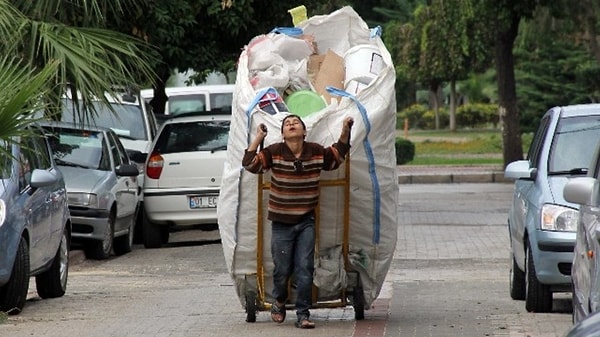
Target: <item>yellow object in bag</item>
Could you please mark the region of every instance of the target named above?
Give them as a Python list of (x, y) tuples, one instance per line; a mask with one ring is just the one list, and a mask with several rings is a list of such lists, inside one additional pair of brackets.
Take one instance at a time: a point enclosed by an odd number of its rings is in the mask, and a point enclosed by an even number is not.
[(302, 5), (297, 7), (296, 7), (289, 10), (288, 11), (291, 15), (294, 26), (296, 26), (300, 23), (307, 20), (307, 11), (306, 6)]

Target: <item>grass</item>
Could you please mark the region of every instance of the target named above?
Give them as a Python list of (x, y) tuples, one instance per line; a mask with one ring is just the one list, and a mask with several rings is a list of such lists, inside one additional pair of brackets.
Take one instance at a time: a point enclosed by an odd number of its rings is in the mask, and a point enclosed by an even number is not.
[[(502, 148), (502, 136), (500, 130), (488, 129), (480, 130), (459, 130), (455, 132), (451, 132), (447, 130), (410, 130), (406, 136), (402, 130), (398, 130), (398, 137), (406, 138), (415, 144), (415, 158), (406, 165), (475, 165), (490, 164), (503, 165)], [(526, 134), (522, 137), (524, 152), (525, 154), (531, 140), (531, 135)]]
[(8, 316), (5, 312), (1, 311), (0, 312), (0, 324), (3, 324), (7, 322), (8, 320)]

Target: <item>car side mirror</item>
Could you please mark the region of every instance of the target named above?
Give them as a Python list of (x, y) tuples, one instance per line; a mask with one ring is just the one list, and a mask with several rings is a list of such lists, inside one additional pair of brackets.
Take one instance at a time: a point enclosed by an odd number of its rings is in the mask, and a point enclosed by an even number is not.
[(535, 180), (537, 175), (537, 168), (531, 168), (528, 160), (519, 160), (510, 163), (506, 166), (504, 174), (505, 178), (514, 179), (520, 179)]
[(31, 172), (30, 184), (33, 188), (37, 188), (41, 187), (50, 186), (54, 184), (58, 181), (58, 177), (53, 173), (49, 171), (40, 169), (34, 169), (32, 173)]
[(137, 166), (130, 164), (123, 164), (116, 170), (116, 174), (120, 176), (137, 176), (139, 175), (139, 171), (137, 167)]
[(598, 183), (596, 179), (591, 177), (576, 177), (574, 178), (570, 178), (563, 189), (563, 198), (567, 201), (575, 204), (593, 206), (598, 206)]

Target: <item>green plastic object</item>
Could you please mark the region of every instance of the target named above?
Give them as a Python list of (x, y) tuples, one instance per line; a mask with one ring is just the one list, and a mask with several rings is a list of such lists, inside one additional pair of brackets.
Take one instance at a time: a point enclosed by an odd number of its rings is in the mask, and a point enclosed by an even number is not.
[(301, 117), (306, 117), (313, 113), (321, 110), (326, 107), (326, 102), (321, 96), (314, 92), (310, 90), (300, 90), (293, 93), (286, 98), (285, 101), (286, 104), (290, 113), (295, 114)]

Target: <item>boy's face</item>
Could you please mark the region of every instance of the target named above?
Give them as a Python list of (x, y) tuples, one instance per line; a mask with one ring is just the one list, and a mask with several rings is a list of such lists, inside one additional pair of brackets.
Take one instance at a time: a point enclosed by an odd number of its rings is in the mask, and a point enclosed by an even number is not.
[(300, 137), (304, 138), (305, 134), (304, 126), (298, 117), (290, 117), (286, 118), (283, 124), (282, 132), (284, 139), (288, 139), (292, 137)]

